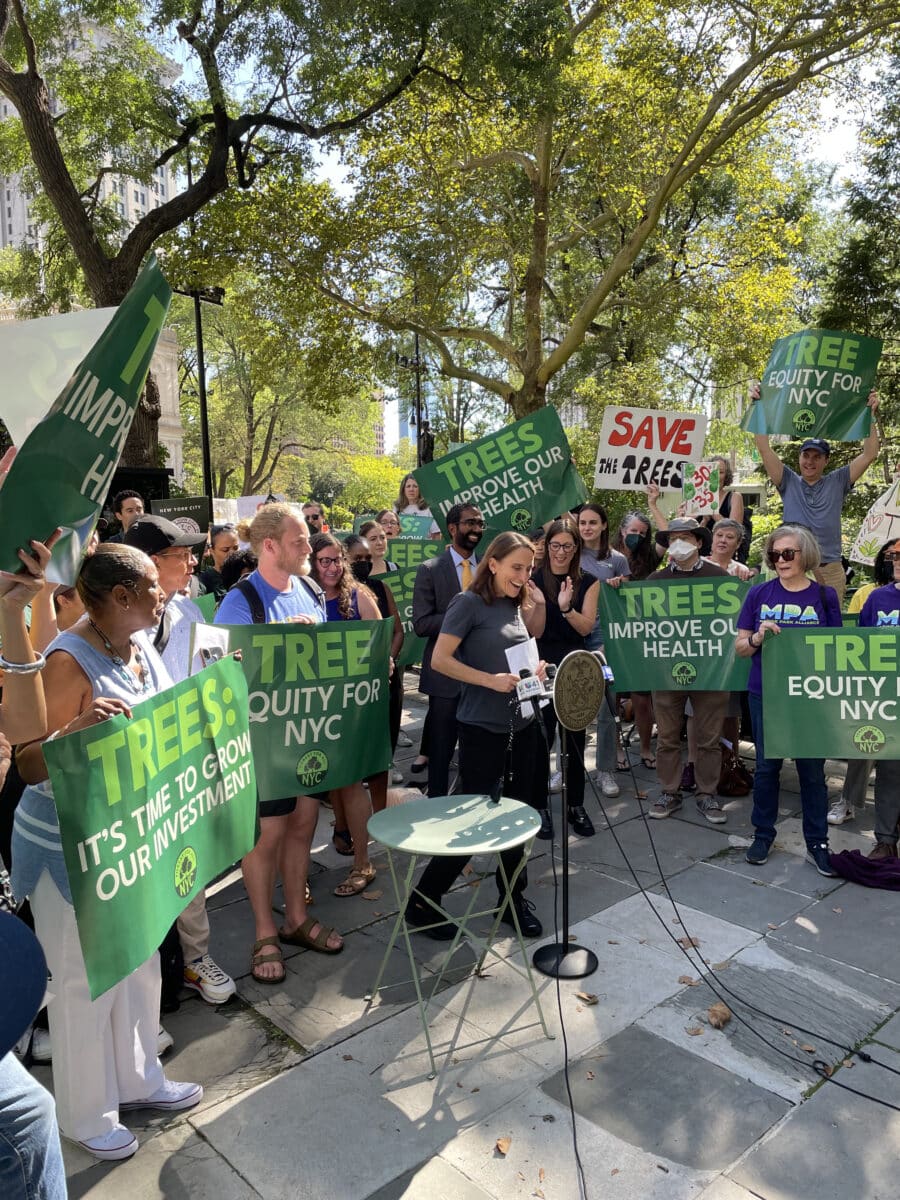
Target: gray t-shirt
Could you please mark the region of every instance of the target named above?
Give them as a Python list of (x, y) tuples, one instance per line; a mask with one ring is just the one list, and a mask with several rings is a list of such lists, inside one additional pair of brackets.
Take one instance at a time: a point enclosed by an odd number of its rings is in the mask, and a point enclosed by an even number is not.
[(785, 466), (778, 489), (784, 500), (784, 521), (788, 524), (796, 523), (808, 527), (819, 541), (823, 563), (839, 561), (842, 553), (841, 538), (841, 517), (844, 498), (852, 488), (849, 466), (844, 466), (824, 475), (813, 485), (806, 484), (797, 473)]
[(595, 552), (585, 547), (581, 551), (580, 564), (582, 572), (602, 581), (621, 576), (630, 576), (631, 572), (630, 566), (625, 556), (618, 551), (610, 549), (606, 558), (600, 559)]
[[(492, 674), (510, 671), (504, 650), (528, 640), (529, 636), (516, 603), (506, 597), (498, 597), (490, 605), (470, 590), (453, 596), (444, 618), (441, 633), (462, 639), (455, 656), (467, 666)], [(520, 717), (514, 694), (503, 694), (478, 685), (462, 683), (456, 719), (463, 723), (474, 725), (496, 732), (508, 731), (511, 714), (516, 729), (527, 723)]]

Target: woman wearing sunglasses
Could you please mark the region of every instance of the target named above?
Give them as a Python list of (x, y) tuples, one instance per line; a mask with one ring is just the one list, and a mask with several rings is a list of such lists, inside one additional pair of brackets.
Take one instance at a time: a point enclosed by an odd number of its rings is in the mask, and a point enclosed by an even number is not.
[[(779, 795), (779, 778), (783, 760), (766, 757), (763, 736), (762, 672), (761, 649), (767, 639), (779, 635), (784, 627), (842, 626), (841, 609), (836, 591), (809, 578), (806, 573), (820, 566), (820, 550), (814, 535), (802, 525), (783, 525), (770, 535), (764, 547), (764, 560), (777, 577), (750, 590), (738, 616), (737, 655), (752, 658), (748, 685), (750, 710), (757, 756), (752, 817), (756, 837), (745, 858), (752, 865), (764, 865), (775, 837)], [(803, 828), (808, 860), (824, 877), (836, 875), (829, 862), (827, 813), (828, 803), (823, 759), (795, 759), (800, 784)]]

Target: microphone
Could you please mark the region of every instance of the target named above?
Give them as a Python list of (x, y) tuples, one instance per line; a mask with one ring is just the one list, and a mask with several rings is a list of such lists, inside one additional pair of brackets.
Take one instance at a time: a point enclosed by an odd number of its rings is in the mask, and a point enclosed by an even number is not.
[(545, 695), (542, 681), (527, 668), (523, 668), (520, 672), (519, 679), (515, 689), (517, 698), (520, 704), (527, 702), (535, 698), (539, 698)]

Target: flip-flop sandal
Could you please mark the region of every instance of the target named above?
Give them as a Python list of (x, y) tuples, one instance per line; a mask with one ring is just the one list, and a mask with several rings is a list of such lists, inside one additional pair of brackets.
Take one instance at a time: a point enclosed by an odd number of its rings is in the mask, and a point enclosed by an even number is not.
[(335, 828), (333, 832), (332, 839), (333, 845), (336, 851), (343, 856), (353, 856), (354, 852), (351, 835), (347, 829), (339, 830)]
[(623, 763), (617, 762), (616, 767), (616, 771), (625, 773), (629, 772), (631, 768), (630, 763), (624, 762)]
[[(251, 960), (251, 976), (257, 983), (268, 985), (275, 985), (285, 982), (286, 973), (278, 936), (270, 936), (257, 940), (253, 945)], [(257, 968), (268, 963), (278, 963), (281, 967), (281, 975), (274, 977), (270, 977), (257, 974)], [(272, 947), (268, 952), (263, 952), (265, 947)]]
[[(328, 938), (335, 934), (340, 934), (337, 930), (327, 926), (313, 917), (309, 917), (293, 931), (288, 931), (282, 927), (279, 931), (279, 937), (282, 942), (303, 947), (326, 954), (338, 954), (344, 947), (343, 942), (336, 948), (328, 945)], [(319, 925), (319, 932), (313, 937), (309, 931)]]
[(374, 881), (377, 873), (375, 867), (369, 866), (368, 868), (351, 871), (347, 879), (334, 890), (334, 895), (340, 897), (349, 897), (361, 893)]
[(648, 769), (655, 769), (657, 764), (655, 757), (645, 757), (641, 756), (641, 762), (642, 766)]

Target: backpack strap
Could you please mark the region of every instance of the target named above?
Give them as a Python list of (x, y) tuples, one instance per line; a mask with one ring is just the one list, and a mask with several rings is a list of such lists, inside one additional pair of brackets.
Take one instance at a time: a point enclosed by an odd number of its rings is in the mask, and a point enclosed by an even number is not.
[(320, 609), (323, 615), (326, 613), (326, 605), (325, 594), (321, 586), (313, 579), (307, 576), (299, 576), (300, 583), (306, 588)]
[(266, 623), (265, 611), (263, 602), (256, 588), (248, 579), (244, 578), (240, 580), (234, 585), (246, 599), (250, 609), (252, 622), (256, 624), (262, 624)]

